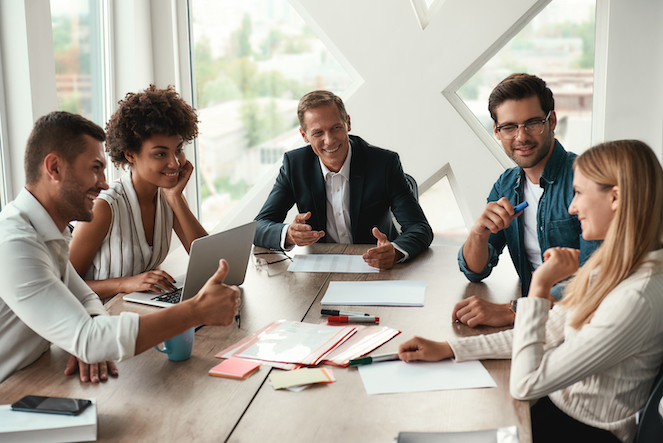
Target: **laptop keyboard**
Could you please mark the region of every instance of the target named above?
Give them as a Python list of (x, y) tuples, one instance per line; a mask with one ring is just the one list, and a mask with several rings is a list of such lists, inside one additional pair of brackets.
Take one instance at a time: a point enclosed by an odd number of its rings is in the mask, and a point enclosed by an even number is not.
[(163, 294), (152, 298), (152, 300), (175, 304), (179, 302), (181, 298), (182, 288), (179, 288), (169, 293)]

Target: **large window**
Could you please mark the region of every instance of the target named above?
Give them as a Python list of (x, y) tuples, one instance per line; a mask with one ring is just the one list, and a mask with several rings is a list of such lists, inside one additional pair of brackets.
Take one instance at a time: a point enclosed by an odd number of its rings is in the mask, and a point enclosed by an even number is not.
[[(5, 205), (7, 198), (5, 191), (5, 172), (4, 149), (4, 145), (3, 140), (4, 136), (3, 129), (4, 122), (0, 121), (0, 212)], [(5, 117), (0, 117), (1, 118)]]
[(273, 164), (280, 161), (285, 151), (304, 144), (298, 130), (296, 107), (300, 96), (314, 89), (328, 89), (340, 95), (353, 81), (332, 55), (286, 0), (190, 0), (193, 19), (193, 39), (195, 50), (196, 105), (201, 121), (198, 142), (199, 163), (197, 169), (201, 179), (201, 221), (207, 229), (213, 228), (233, 207)]
[(545, 80), (554, 94), (557, 119), (556, 138), (569, 150), (580, 153), (591, 145), (595, 19), (596, 0), (554, 0), (506, 45), (459, 90), (458, 94), (492, 135), (492, 122), (487, 108), (488, 96), (496, 84), (511, 73), (524, 72), (536, 75)]
[(58, 109), (80, 114), (104, 127), (107, 117), (104, 90), (106, 70), (105, 57), (106, 52), (103, 47), (103, 9), (107, 2), (96, 0), (50, 0), (51, 10), (58, 104)]

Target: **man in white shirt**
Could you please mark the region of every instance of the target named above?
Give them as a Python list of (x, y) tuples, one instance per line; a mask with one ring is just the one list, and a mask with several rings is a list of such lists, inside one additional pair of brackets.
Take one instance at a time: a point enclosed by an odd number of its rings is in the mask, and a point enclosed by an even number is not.
[(233, 322), (240, 300), (239, 289), (222, 284), (229, 267), (222, 261), (217, 272), (193, 299), (148, 315), (125, 312), (118, 316), (109, 316), (97, 296), (78, 275), (68, 260), (68, 223), (73, 220), (91, 221), (94, 200), (101, 190), (107, 188), (104, 171), (106, 164), (102, 146), (105, 136), (103, 129), (81, 116), (64, 112), (53, 112), (37, 120), (27, 143), (25, 158), (26, 186), (14, 201), (0, 211), (0, 279), (5, 287), (0, 292), (0, 382), (16, 371), (36, 361), (53, 343), (72, 354), (64, 374), (72, 374), (79, 370), (81, 381), (98, 382), (118, 373), (113, 361), (127, 359), (194, 326), (202, 324), (227, 326)]
[[(371, 145), (359, 137), (347, 135), (351, 128), (350, 119), (340, 98), (328, 91), (314, 91), (305, 95), (299, 102), (298, 113), (301, 134), (308, 146), (285, 153), (282, 168), (270, 195), (256, 219), (258, 223), (254, 241), (254, 245), (280, 250), (312, 244), (319, 241), (350, 244), (355, 243), (377, 243), (376, 247), (369, 250), (363, 257), (369, 265), (385, 269), (419, 254), (429, 246), (433, 237), (432, 231), (420, 206), (411, 191), (404, 174), (397, 154)], [(283, 224), (285, 216), (295, 203), (299, 212), (291, 224)], [(402, 228), (399, 235), (392, 221), (392, 213)]]

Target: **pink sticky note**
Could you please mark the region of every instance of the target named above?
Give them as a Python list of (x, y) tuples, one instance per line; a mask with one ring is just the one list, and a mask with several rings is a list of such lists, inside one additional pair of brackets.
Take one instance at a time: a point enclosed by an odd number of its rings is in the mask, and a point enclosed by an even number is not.
[(215, 376), (243, 379), (247, 378), (262, 365), (259, 361), (248, 360), (237, 358), (229, 358), (209, 370), (209, 374)]

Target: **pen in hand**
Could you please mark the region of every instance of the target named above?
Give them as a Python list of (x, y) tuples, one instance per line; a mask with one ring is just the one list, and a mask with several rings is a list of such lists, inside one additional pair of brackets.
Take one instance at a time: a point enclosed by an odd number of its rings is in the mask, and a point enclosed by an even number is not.
[[(514, 207), (514, 214), (516, 214), (528, 207), (529, 205), (527, 201), (525, 201), (521, 203)], [(489, 228), (485, 226), (485, 230), (489, 230)]]

